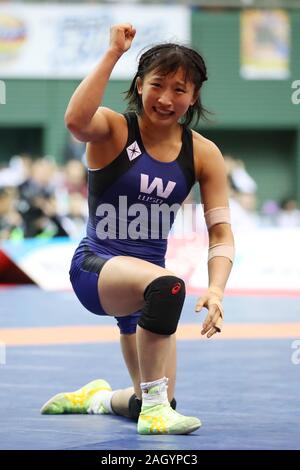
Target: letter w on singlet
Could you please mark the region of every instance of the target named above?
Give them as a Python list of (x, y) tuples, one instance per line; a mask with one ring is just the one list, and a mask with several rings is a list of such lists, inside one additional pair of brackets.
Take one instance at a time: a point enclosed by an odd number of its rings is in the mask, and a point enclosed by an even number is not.
[(149, 175), (143, 174), (141, 174), (141, 178), (140, 191), (147, 194), (151, 194), (156, 188), (157, 195), (158, 197), (167, 198), (168, 198), (171, 193), (176, 185), (176, 183), (172, 181), (168, 181), (168, 183), (165, 189), (164, 190), (163, 184), (163, 180), (156, 176), (149, 186)]

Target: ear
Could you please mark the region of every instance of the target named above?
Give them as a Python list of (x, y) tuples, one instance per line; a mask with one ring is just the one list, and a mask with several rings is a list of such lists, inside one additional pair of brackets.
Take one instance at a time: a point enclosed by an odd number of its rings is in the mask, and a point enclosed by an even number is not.
[(139, 95), (142, 95), (142, 91), (143, 83), (142, 79), (139, 77), (137, 77), (136, 82), (136, 88)]

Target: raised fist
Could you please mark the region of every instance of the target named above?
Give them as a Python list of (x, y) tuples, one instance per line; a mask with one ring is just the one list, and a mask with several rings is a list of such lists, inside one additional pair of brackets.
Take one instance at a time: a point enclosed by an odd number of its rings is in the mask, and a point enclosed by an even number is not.
[(130, 47), (136, 33), (136, 31), (130, 23), (123, 23), (121, 24), (117, 24), (112, 26), (110, 30), (110, 48), (116, 51), (120, 54), (122, 54), (127, 51)]

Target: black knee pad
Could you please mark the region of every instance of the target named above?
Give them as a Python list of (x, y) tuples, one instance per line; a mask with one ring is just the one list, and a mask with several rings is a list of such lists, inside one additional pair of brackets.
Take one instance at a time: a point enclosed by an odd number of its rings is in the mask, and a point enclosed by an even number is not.
[(185, 284), (183, 280), (174, 276), (163, 276), (156, 279), (149, 284), (144, 293), (145, 303), (141, 316), (138, 322), (139, 326), (153, 333), (164, 335), (170, 335), (176, 332), (177, 327), (185, 298)]
[[(137, 422), (141, 411), (142, 402), (141, 400), (137, 398), (135, 394), (134, 394), (130, 397), (128, 405), (129, 411), (129, 418), (132, 419)], [(177, 405), (176, 399), (174, 397), (170, 403), (171, 407), (175, 410)]]

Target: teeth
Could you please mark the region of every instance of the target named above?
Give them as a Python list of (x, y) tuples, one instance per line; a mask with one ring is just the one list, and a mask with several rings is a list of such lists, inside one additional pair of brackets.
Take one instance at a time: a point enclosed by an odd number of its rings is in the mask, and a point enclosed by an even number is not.
[(172, 113), (172, 111), (167, 111), (161, 110), (156, 108), (156, 111), (160, 114), (167, 115), (171, 115)]

